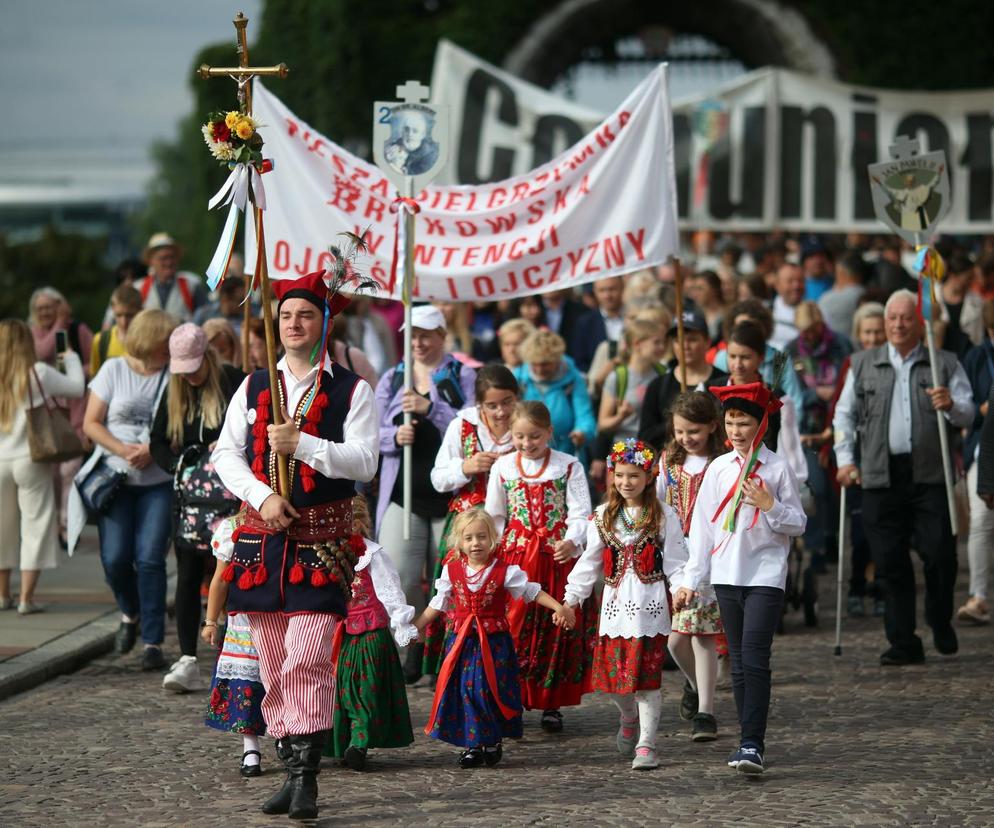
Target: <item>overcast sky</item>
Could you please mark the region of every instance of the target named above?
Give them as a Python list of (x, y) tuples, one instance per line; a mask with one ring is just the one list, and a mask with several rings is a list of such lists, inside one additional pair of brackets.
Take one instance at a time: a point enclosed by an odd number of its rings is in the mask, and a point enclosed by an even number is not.
[(119, 185), (139, 186), (151, 169), (147, 153), (154, 140), (175, 138), (178, 120), (190, 111), (192, 98), (190, 91), (192, 59), (203, 46), (230, 39), (234, 61), (235, 30), (230, 20), (240, 8), (249, 18), (249, 44), (258, 32), (261, 0), (3, 0), (0, 30), (0, 100), (4, 102), (5, 116), (0, 122), (0, 202), (13, 185), (22, 189), (33, 184), (54, 185), (78, 174), (91, 184), (99, 175), (111, 177)]

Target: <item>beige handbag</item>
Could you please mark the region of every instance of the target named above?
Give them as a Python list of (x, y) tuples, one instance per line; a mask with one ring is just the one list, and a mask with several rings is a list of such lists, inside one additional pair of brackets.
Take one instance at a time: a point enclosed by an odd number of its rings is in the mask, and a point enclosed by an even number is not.
[[(86, 453), (81, 441), (70, 423), (66, 413), (47, 397), (33, 366), (30, 372), (42, 395), (43, 405), (36, 407), (31, 407), (26, 411), (27, 433), (30, 455), (33, 462), (42, 463), (57, 463), (81, 457)], [(29, 378), (29, 403), (33, 403), (31, 383)]]

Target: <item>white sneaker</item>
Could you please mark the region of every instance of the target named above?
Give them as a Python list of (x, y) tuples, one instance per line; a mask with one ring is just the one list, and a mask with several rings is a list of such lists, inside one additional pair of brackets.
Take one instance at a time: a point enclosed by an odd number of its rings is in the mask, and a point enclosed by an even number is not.
[(173, 664), (170, 670), (163, 679), (163, 689), (178, 693), (185, 693), (202, 688), (198, 664), (195, 656), (183, 656)]

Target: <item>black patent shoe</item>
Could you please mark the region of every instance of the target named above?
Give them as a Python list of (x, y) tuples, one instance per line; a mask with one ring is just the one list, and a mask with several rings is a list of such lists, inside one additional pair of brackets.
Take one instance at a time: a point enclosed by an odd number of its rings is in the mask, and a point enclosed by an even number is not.
[(367, 749), (350, 745), (347, 749), (344, 756), (344, 762), (346, 766), (355, 771), (365, 771), (367, 762)]
[[(257, 777), (262, 774), (261, 761), (262, 757), (260, 752), (255, 750), (250, 750), (243, 753), (240, 771), (241, 776), (246, 778)], [(245, 764), (245, 758), (250, 755), (258, 756), (260, 761), (256, 764), (250, 765)]]
[(495, 746), (491, 746), (484, 748), (483, 758), (486, 766), (491, 767), (499, 763), (502, 757), (502, 744), (499, 743)]
[(484, 765), (485, 761), (483, 750), (479, 748), (473, 748), (463, 752), (459, 759), (459, 766), (464, 769), (474, 768), (479, 767)]
[(944, 627), (933, 630), (933, 642), (935, 647), (938, 652), (944, 655), (950, 655), (955, 654), (958, 650), (958, 642), (957, 635), (951, 624), (948, 624)]
[(118, 654), (122, 655), (126, 654), (132, 650), (137, 640), (137, 622), (130, 623), (122, 621), (116, 634), (115, 639), (115, 650)]
[(558, 733), (563, 731), (563, 716), (559, 710), (547, 710), (543, 712), (540, 723), (543, 730), (549, 733)]

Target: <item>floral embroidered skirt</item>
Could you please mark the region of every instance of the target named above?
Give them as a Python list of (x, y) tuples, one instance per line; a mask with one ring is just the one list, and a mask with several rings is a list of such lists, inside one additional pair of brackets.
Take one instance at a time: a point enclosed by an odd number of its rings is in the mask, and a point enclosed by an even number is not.
[(205, 724), (215, 729), (247, 735), (261, 736), (267, 731), (261, 708), (265, 691), (259, 674), (258, 655), (252, 642), (246, 615), (229, 616), (221, 651), (214, 668), (211, 690)]
[(342, 758), (350, 745), (360, 748), (396, 748), (408, 746), (414, 741), (403, 673), (395, 644), (388, 627), (354, 635), (344, 632), (339, 654), (336, 679), (338, 697), (334, 715), (333, 736), (324, 749), (325, 755)]
[[(428, 623), (424, 635), (424, 653), (422, 663), (422, 674), (427, 675), (437, 675), (441, 668), (446, 635), (444, 617)], [(435, 569), (430, 584), (429, 601), (435, 596), (435, 582), (441, 576), (442, 568), (450, 547), (450, 535), (451, 525), (458, 512), (449, 512), (444, 525), (435, 564)]]
[[(520, 712), (510, 719), (506, 719), (494, 700), (486, 675), (478, 637), (474, 634), (466, 638), (456, 666), (446, 686), (437, 686), (438, 713), (433, 726), (427, 735), (462, 748), (476, 748), (496, 745), (504, 738), (518, 738), (522, 737), (521, 694), (519, 683), (518, 664), (510, 634), (503, 632), (489, 634), (488, 640), (495, 667), (497, 690), (503, 705)], [(453, 632), (446, 637), (445, 649), (446, 655), (457, 638)]]
[(699, 603), (675, 613), (672, 619), (672, 628), (674, 632), (689, 635), (722, 635), (724, 631), (717, 601), (701, 604)]
[(631, 638), (601, 636), (598, 640), (594, 654), (592, 676), (592, 689), (606, 693), (629, 694), (646, 690), (655, 690), (661, 688), (661, 673), (667, 650), (667, 637), (662, 635)]

